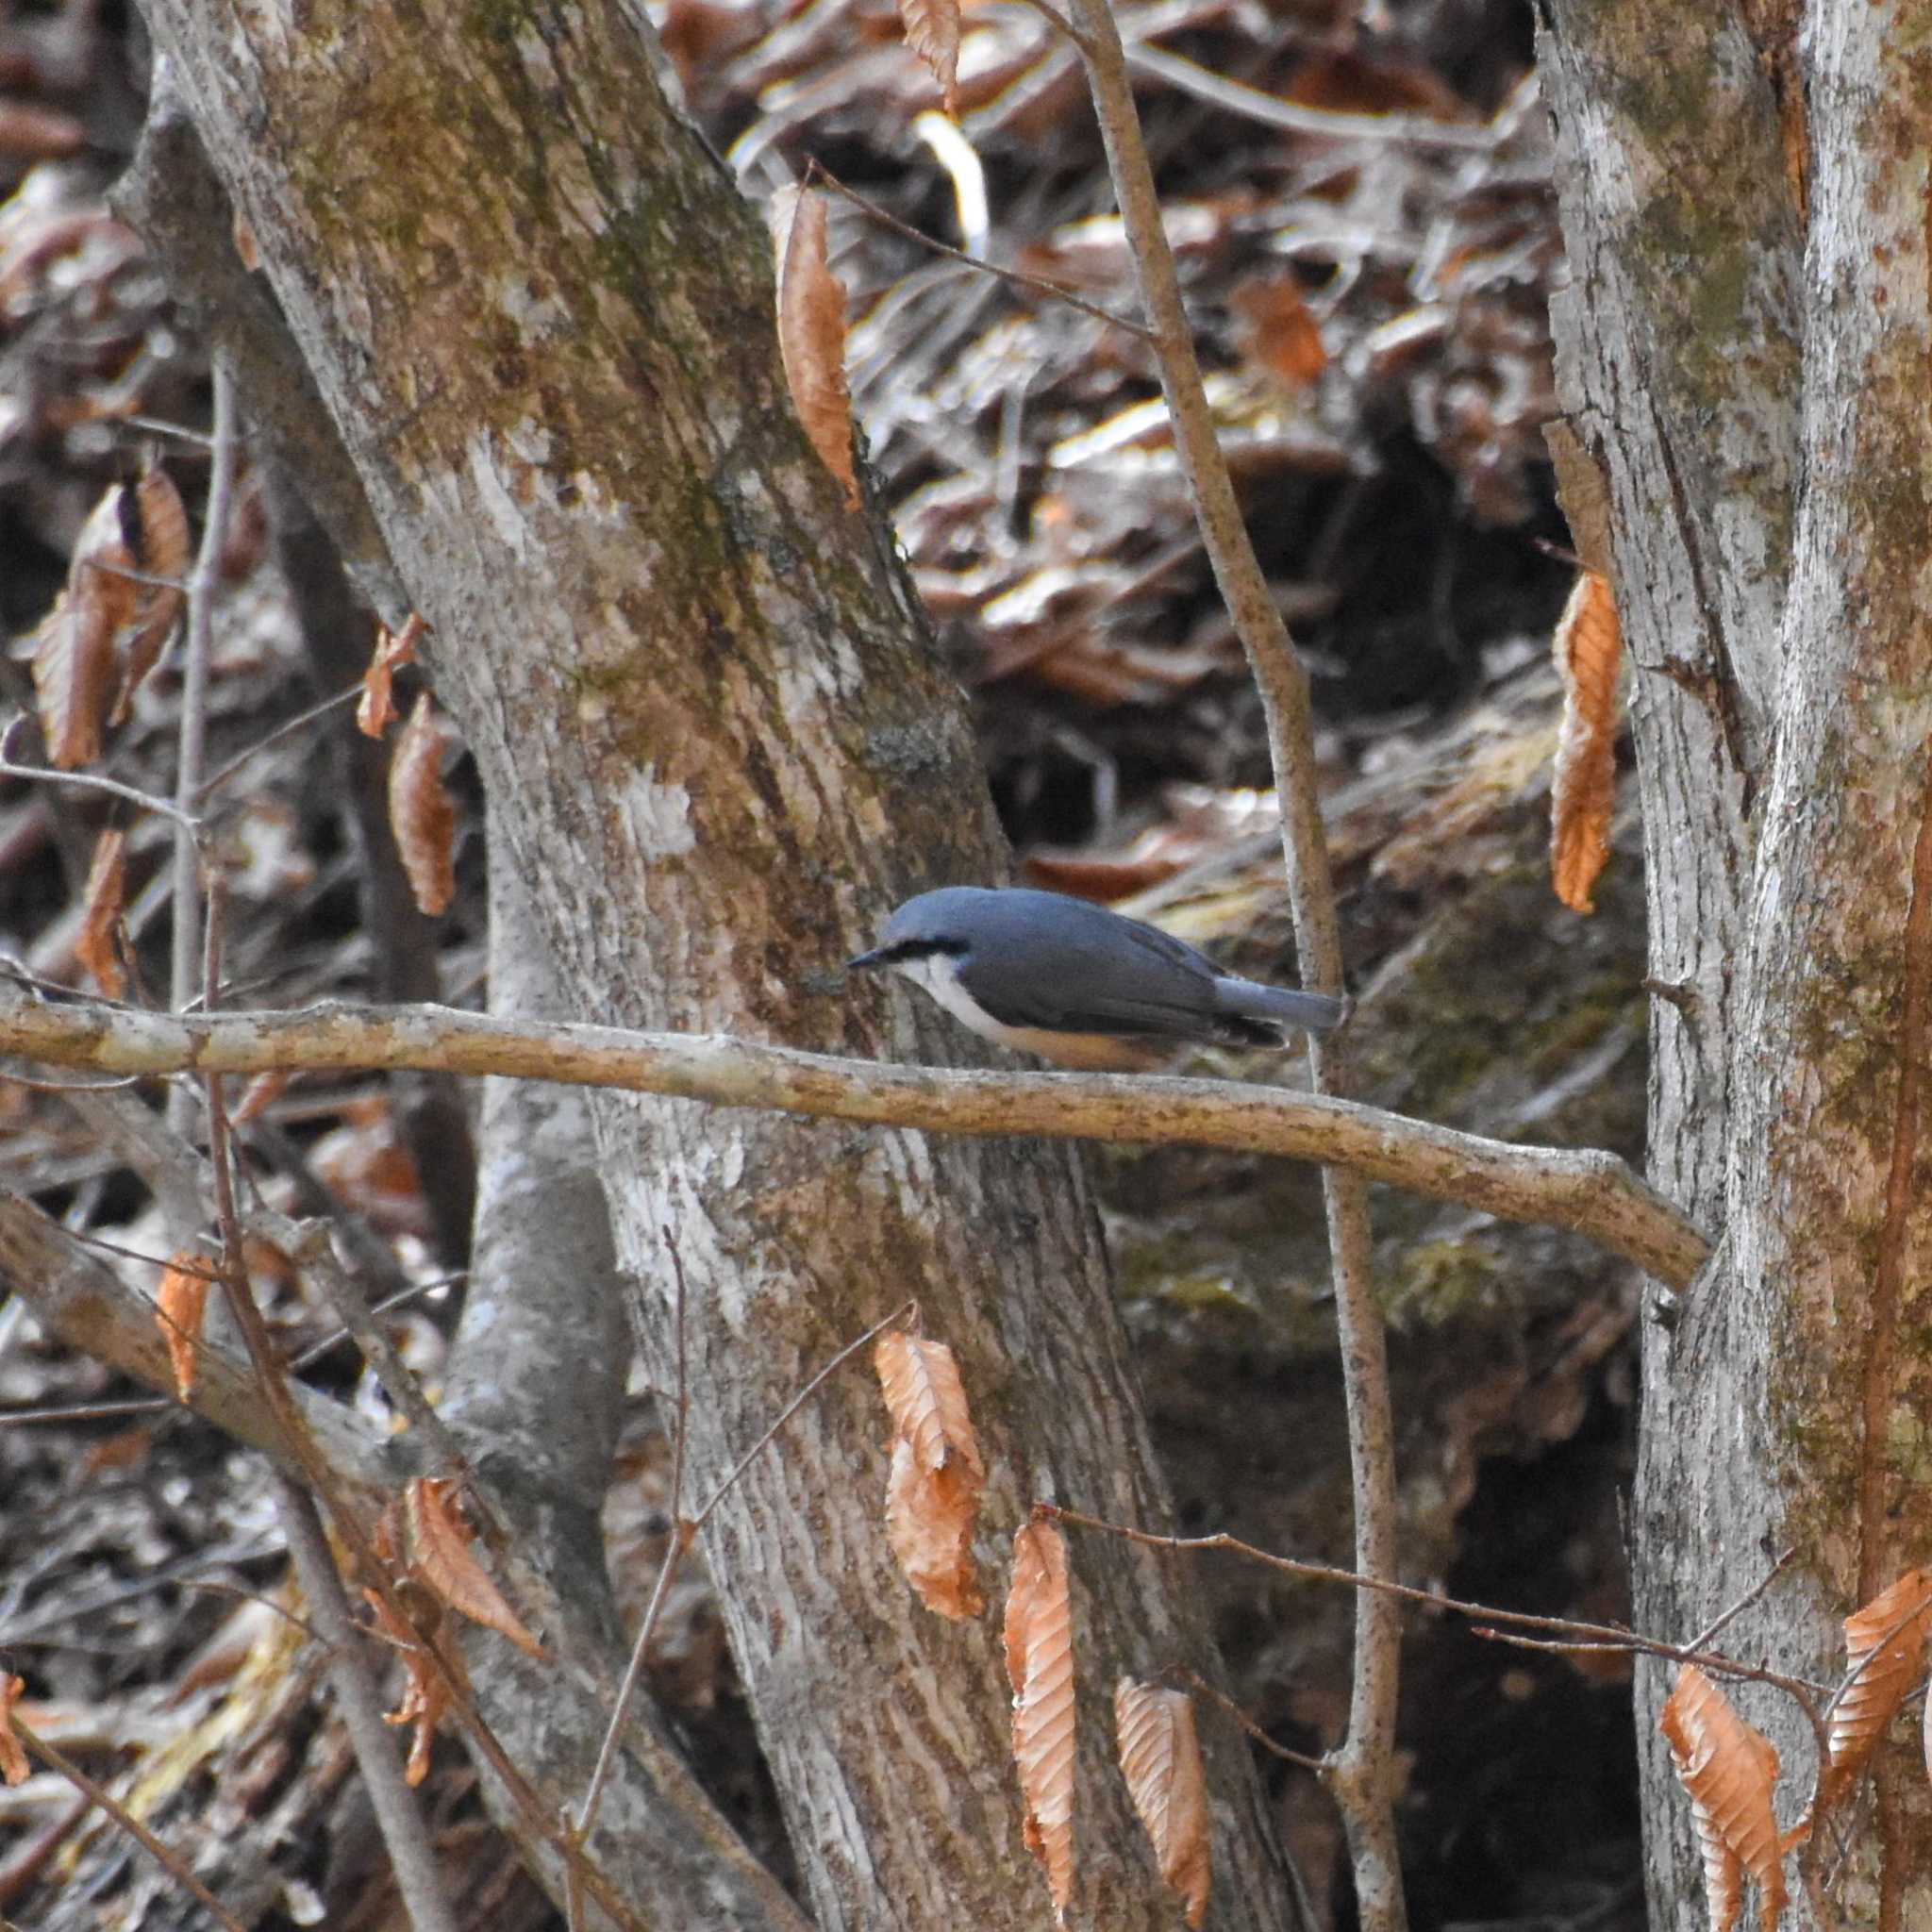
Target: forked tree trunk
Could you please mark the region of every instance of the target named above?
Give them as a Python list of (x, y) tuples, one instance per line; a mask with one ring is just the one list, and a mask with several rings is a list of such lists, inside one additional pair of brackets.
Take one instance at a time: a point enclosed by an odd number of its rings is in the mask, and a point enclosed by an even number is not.
[[(1551, 0), (1541, 43), (1573, 273), (1557, 319), (1569, 409), (1608, 474), (1647, 831), (1654, 985), (1652, 1175), (1722, 1241), (1676, 1324), (1648, 1330), (1635, 1537), (1637, 1621), (1648, 1632), (1686, 1641), (1794, 1552), (1774, 1588), (1724, 1636), (1732, 1653), (1827, 1680), (1842, 1667), (1837, 1620), (1932, 1550), (1924, 1415), (1932, 1360), (1922, 1300), (1931, 1249), (1924, 1099), (1932, 1000), (1932, 648), (1925, 570), (1932, 552), (1932, 409), (1926, 200), (1932, 85), (1921, 8), (1840, 0), (1694, 8), (1655, 0), (1603, 7)], [(1932, 1924), (1932, 1818), (1923, 1767), (1900, 1741), (1850, 1815), (1840, 1924)], [(1690, 1815), (1654, 1726), (1669, 1674), (1645, 1666), (1639, 1699), (1654, 1925), (1692, 1928), (1706, 1913)], [(1746, 1685), (1735, 1701), (1781, 1748), (1783, 1823), (1794, 1818), (1815, 1765), (1810, 1728), (1777, 1693)]]
[[(800, 434), (779, 382), (765, 235), (722, 167), (661, 95), (641, 8), (607, 1), (463, 8), (152, 0), (150, 21), (359, 475), (397, 573), (431, 625), (434, 681), (474, 752), (541, 928), (583, 1018), (744, 1035), (854, 1053), (947, 1058), (958, 1041), (882, 989), (844, 994), (837, 969), (895, 899), (924, 885), (995, 874), (999, 845), (959, 693), (944, 675), (877, 519), (849, 512)], [(1155, 1524), (1165, 1514), (1077, 1162), (1059, 1146), (932, 1141), (605, 1094), (592, 1102), (619, 1255), (658, 1313), (645, 1344), (655, 1383), (671, 1387), (673, 1252), (689, 1282), (691, 1499), (707, 1497), (813, 1369), (908, 1296), (958, 1352), (991, 1450), (990, 1524), (1010, 1529), (1037, 1495)], [(886, 1467), (878, 1400), (862, 1367), (836, 1376), (746, 1472), (712, 1523), (706, 1546), (815, 1913), (823, 1926), (1039, 1926), (1046, 1911), (1008, 1771), (1008, 1699), (993, 1624), (950, 1624), (914, 1604), (878, 1526)], [(1129, 1929), (1174, 1923), (1108, 1757), (1111, 1678), (1203, 1656), (1187, 1576), (1119, 1545), (1074, 1548), (1083, 1690), (1081, 1901), (1092, 1923)], [(1295, 1918), (1241, 1742), (1210, 1718), (1220, 1923), (1271, 1928)], [(1003, 1587), (1005, 1536), (981, 1541)]]

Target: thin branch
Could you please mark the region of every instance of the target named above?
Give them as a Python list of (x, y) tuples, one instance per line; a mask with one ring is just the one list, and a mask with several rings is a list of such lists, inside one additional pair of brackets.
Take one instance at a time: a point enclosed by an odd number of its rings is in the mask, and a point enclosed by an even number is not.
[(1325, 1774), (1326, 1767), (1323, 1759), (1279, 1744), (1233, 1699), (1221, 1691), (1191, 1669), (1184, 1669), (1178, 1673), (1194, 1690), (1223, 1709), (1256, 1744), (1275, 1757), (1321, 1776)]
[(1126, 64), (1209, 104), (1284, 131), (1332, 139), (1437, 148), (1464, 153), (1491, 154), (1500, 143), (1494, 127), (1463, 125), (1417, 115), (1354, 113), (1321, 108), (1291, 102), (1216, 74), (1180, 57), (1138, 41), (1125, 49)]
[[(1395, 1603), (1406, 1602), (1486, 1624), (1551, 1633), (1561, 1641), (1552, 1647), (1564, 1649), (1599, 1648), (1688, 1663), (1740, 1680), (1761, 1682), (1785, 1691), (1809, 1712), (1815, 1712), (1815, 1690), (1804, 1680), (1724, 1655), (1650, 1638), (1624, 1626), (1506, 1609), (1455, 1598), (1336, 1566), (1284, 1557), (1224, 1533), (1188, 1538), (1143, 1531), (1041, 1501), (1033, 1504), (1033, 1516), (1108, 1534), (1136, 1544), (1175, 1554), (1223, 1552), (1240, 1556), (1294, 1578), (1368, 1591)], [(1497, 1641), (1518, 1641), (1494, 1631)]]
[(360, 695), (363, 688), (359, 680), (355, 684), (308, 708), (268, 732), (202, 781), (198, 796), (204, 800), (218, 791), (253, 758), (278, 742)]
[(1212, 1146), (1347, 1166), (1364, 1176), (1510, 1220), (1571, 1228), (1676, 1288), (1687, 1287), (1711, 1250), (1707, 1238), (1615, 1156), (1597, 1150), (1544, 1149), (1500, 1142), (1325, 1095), (1171, 1076), (969, 1072), (882, 1065), (709, 1036), (636, 1033), (600, 1026), (498, 1019), (440, 1007), (368, 1008), (330, 1005), (291, 1012), (158, 1015), (90, 1002), (48, 1003), (0, 989), (0, 1052), (37, 1062), (115, 1074), (414, 1069), (607, 1087), (865, 1124), (942, 1132)]
[(1151, 342), (1154, 335), (1145, 325), (1105, 308), (1050, 279), (1003, 266), (985, 258), (972, 255), (925, 234), (841, 181), (820, 160), (812, 160), (808, 177), (822, 179), (829, 189), (883, 225), (939, 255), (983, 273), (1071, 306), (1103, 323)]
[[(1279, 807), (1288, 894), (1305, 984), (1331, 994), (1345, 991), (1337, 907), (1318, 795), (1309, 681), (1247, 532), (1206, 392), (1110, 0), (1071, 0), (1074, 19), (1084, 32), (1087, 76), (1155, 347), (1176, 447), (1211, 568), (1260, 694)], [(1382, 1320), (1374, 1292), (1366, 1188), (1360, 1174), (1329, 1164), (1323, 1174), (1351, 1460), (1357, 1567), (1367, 1577), (1393, 1579), (1399, 1524), (1391, 1407)], [(1348, 1738), (1331, 1760), (1331, 1779), (1348, 1833), (1359, 1913), (1365, 1932), (1403, 1932), (1407, 1923), (1394, 1820), (1400, 1633), (1393, 1604), (1375, 1590), (1357, 1591)], [(1348, 1085), (1346, 1036), (1310, 1045), (1315, 1087), (1324, 1095), (1341, 1095)]]
[[(198, 841), (185, 832), (200, 796), (205, 769), (208, 667), (212, 650), (212, 613), (238, 460), (233, 376), (226, 352), (218, 345), (211, 351), (212, 408), (212, 461), (201, 543), (187, 586), (180, 725), (175, 801), (177, 826), (173, 880), (171, 1003), (176, 1012), (187, 1009), (200, 979), (200, 893), (204, 855)], [(192, 1121), (192, 1096), (185, 1088), (169, 1094), (169, 1121), (178, 1133), (188, 1133)]]
[(227, 1932), (248, 1932), (246, 1928), (193, 1874), (182, 1858), (55, 1745), (39, 1736), (15, 1716), (9, 1720), (12, 1730), (27, 1749), (57, 1772), (146, 1850), (215, 1920)]
[(173, 821), (189, 839), (195, 840), (201, 836), (201, 822), (162, 798), (95, 774), (20, 765), (0, 755), (0, 776), (16, 778), (32, 783), (54, 784), (101, 792)]

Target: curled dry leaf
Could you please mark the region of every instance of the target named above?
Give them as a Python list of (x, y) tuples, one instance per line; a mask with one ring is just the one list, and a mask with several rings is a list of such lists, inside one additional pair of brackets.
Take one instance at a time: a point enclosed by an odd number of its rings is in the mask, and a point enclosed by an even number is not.
[(294, 1076), (293, 1069), (269, 1069), (251, 1079), (230, 1114), (231, 1124), (244, 1125), (260, 1117), (288, 1088)]
[(29, 1763), (25, 1750), (13, 1727), (13, 1712), (25, 1689), (25, 1682), (19, 1675), (0, 1673), (0, 1776), (8, 1787), (25, 1783), (29, 1774)]
[(82, 924), (75, 944), (75, 956), (103, 993), (117, 999), (126, 991), (126, 974), (117, 939), (125, 898), (125, 832), (111, 827), (102, 832), (96, 843), (84, 892)]
[(417, 1478), (406, 1490), (406, 1510), (412, 1572), (442, 1603), (510, 1640), (528, 1655), (541, 1657), (544, 1651), (516, 1615), (473, 1554), (474, 1534), (456, 1510), (453, 1481), (441, 1478)]
[(908, 45), (930, 71), (940, 87), (945, 114), (957, 118), (958, 106), (958, 71), (961, 34), (961, 11), (959, 0), (898, 0), (898, 8)]
[(389, 795), (391, 827), (418, 908), (432, 918), (445, 911), (455, 895), (454, 854), (456, 808), (441, 777), (442, 758), (450, 735), (426, 691), (419, 699), (394, 746), (391, 767)]
[(889, 1330), (874, 1346), (874, 1365), (893, 1427), (893, 1447), (887, 1503), (887, 1536), (903, 1571), (927, 1607), (954, 1620), (977, 1616), (985, 1607), (970, 1550), (986, 1474), (955, 1356), (945, 1344)]
[(1926, 1639), (1932, 1632), (1932, 1571), (1915, 1567), (1844, 1621), (1847, 1658), (1847, 1679), (1830, 1715), (1828, 1792), (1835, 1793), (1854, 1777), (1870, 1756), (1902, 1702), (1926, 1675)]
[(40, 627), (32, 667), (39, 718), (50, 763), (57, 769), (73, 769), (94, 761), (101, 756), (103, 724), (115, 699), (118, 681), (116, 640), (136, 613), (136, 585), (125, 574), (136, 565), (121, 522), (126, 491), (116, 484), (96, 503), (76, 541), (67, 585)]
[(799, 418), (817, 454), (843, 487), (848, 507), (858, 509), (860, 500), (854, 459), (851, 406), (845, 368), (845, 291), (827, 264), (827, 205), (824, 196), (807, 189), (787, 189), (773, 198), (771, 215), (777, 263), (778, 336), (785, 376)]
[(363, 679), (363, 692), (357, 708), (357, 726), (366, 736), (380, 739), (396, 715), (391, 694), (394, 670), (415, 661), (417, 644), (428, 628), (420, 615), (412, 611), (400, 629), (392, 633), (386, 625), (379, 627), (372, 658)]
[(211, 1283), (208, 1261), (192, 1251), (179, 1251), (171, 1259), (156, 1293), (158, 1324), (166, 1345), (178, 1395), (184, 1403), (190, 1399), (196, 1379), (198, 1354), (207, 1299)]
[(1024, 1524), (1015, 1535), (1013, 1572), (1006, 1607), (1004, 1637), (1008, 1674), (1013, 1690), (1013, 1752), (1024, 1808), (1024, 1838), (1044, 1871), (1058, 1921), (1061, 1923), (1072, 1894), (1074, 1857), (1073, 1828), (1075, 1727), (1074, 1682), (1070, 1595), (1064, 1538), (1050, 1523)]
[(1607, 858), (1614, 791), (1614, 751), (1622, 632), (1608, 578), (1588, 571), (1579, 576), (1554, 635), (1553, 651), (1565, 693), (1552, 784), (1552, 874), (1556, 893), (1568, 908), (1584, 914), (1593, 911), (1591, 890)]
[(136, 691), (155, 665), (185, 605), (184, 582), (190, 567), (191, 549), (188, 518), (179, 492), (166, 470), (150, 462), (135, 487), (140, 571), (146, 577), (171, 581), (136, 583), (132, 625), (123, 648), (119, 691), (109, 723), (118, 725), (129, 714)]
[(404, 1691), (396, 1708), (385, 1714), (385, 1721), (392, 1725), (415, 1725), (415, 1732), (405, 1774), (408, 1786), (419, 1786), (428, 1772), (435, 1731), (450, 1703), (450, 1688), (412, 1628), (400, 1619), (377, 1591), (365, 1589), (363, 1596), (373, 1610), (376, 1631), (389, 1641), (403, 1663), (407, 1674)]
[(1711, 1932), (1731, 1932), (1741, 1907), (1743, 1874), (1748, 1873), (1759, 1889), (1759, 1925), (1767, 1932), (1778, 1925), (1788, 1896), (1782, 1867), (1783, 1849), (1773, 1807), (1773, 1791), (1779, 1770), (1778, 1753), (1767, 1739), (1738, 1716), (1716, 1684), (1694, 1666), (1683, 1666), (1659, 1717), (1659, 1728), (1669, 1743), (1678, 1776), (1690, 1797), (1704, 1857)]
[(1211, 1887), (1210, 1824), (1205, 1775), (1191, 1700), (1184, 1692), (1121, 1677), (1114, 1693), (1119, 1761), (1136, 1809), (1150, 1839), (1163, 1882), (1186, 1901), (1188, 1925), (1199, 1928), (1205, 1918)]

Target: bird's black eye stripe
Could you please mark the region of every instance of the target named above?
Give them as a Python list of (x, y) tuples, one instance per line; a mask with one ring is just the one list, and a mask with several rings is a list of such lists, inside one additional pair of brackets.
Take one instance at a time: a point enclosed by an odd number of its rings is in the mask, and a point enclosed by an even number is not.
[(908, 939), (883, 949), (876, 955), (877, 964), (895, 965), (937, 955), (958, 958), (962, 957), (969, 951), (968, 943), (961, 940)]

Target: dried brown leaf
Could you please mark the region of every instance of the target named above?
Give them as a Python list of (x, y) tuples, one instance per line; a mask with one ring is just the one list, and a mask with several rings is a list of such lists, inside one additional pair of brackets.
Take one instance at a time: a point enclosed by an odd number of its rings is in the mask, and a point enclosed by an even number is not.
[(1544, 425), (1543, 436), (1554, 468), (1559, 501), (1570, 527), (1572, 542), (1584, 569), (1607, 576), (1611, 564), (1610, 504), (1607, 479), (1601, 466), (1567, 418), (1558, 417)]
[(238, 209), (233, 216), (231, 234), (234, 249), (245, 272), (253, 275), (260, 266), (258, 243), (253, 226)]
[(363, 693), (357, 709), (357, 726), (366, 736), (380, 739), (396, 715), (392, 698), (392, 678), (397, 668), (415, 661), (417, 644), (428, 627), (420, 615), (412, 611), (400, 629), (392, 633), (386, 625), (379, 628), (372, 658), (363, 679)]
[(930, 71), (940, 87), (945, 114), (957, 118), (958, 108), (958, 71), (961, 33), (961, 11), (959, 0), (897, 0), (907, 43)]
[(1045, 1874), (1058, 1922), (1063, 1923), (1073, 1888), (1075, 1713), (1071, 1604), (1064, 1539), (1054, 1525), (1041, 1522), (1022, 1526), (1014, 1538), (1014, 1568), (1006, 1607), (1004, 1636), (1008, 1674), (1013, 1689), (1013, 1752), (1024, 1808), (1024, 1836)]
[(777, 263), (778, 334), (785, 375), (798, 417), (818, 455), (844, 489), (848, 508), (858, 508), (860, 500), (853, 452), (853, 426), (845, 364), (845, 290), (828, 267), (826, 200), (809, 189), (791, 189), (773, 197), (772, 215)]
[(294, 1077), (293, 1069), (269, 1069), (251, 1079), (230, 1114), (231, 1124), (245, 1125), (261, 1116), (288, 1088)]
[(129, 713), (136, 691), (156, 663), (185, 605), (184, 582), (191, 563), (189, 520), (177, 489), (165, 470), (151, 462), (136, 484), (135, 500), (140, 548), (139, 567), (143, 576), (175, 581), (136, 584), (132, 625), (123, 647), (119, 692), (109, 723), (118, 725)]
[(944, 1344), (889, 1330), (874, 1347), (874, 1365), (893, 1427), (894, 1440), (885, 1514), (889, 1541), (906, 1575), (928, 1608), (953, 1619), (976, 1617), (986, 1607), (970, 1550), (986, 1474), (955, 1357)]
[(1773, 1791), (1779, 1770), (1778, 1753), (1767, 1739), (1738, 1716), (1716, 1684), (1694, 1666), (1683, 1666), (1659, 1717), (1659, 1728), (1669, 1743), (1677, 1774), (1690, 1797), (1704, 1857), (1711, 1932), (1732, 1932), (1741, 1907), (1743, 1874), (1748, 1873), (1758, 1886), (1761, 1932), (1774, 1932), (1788, 1898), (1782, 1865), (1782, 1845), (1773, 1807)]
[(429, 1770), (435, 1731), (450, 1703), (450, 1689), (412, 1628), (398, 1616), (377, 1591), (365, 1589), (364, 1595), (373, 1611), (377, 1631), (390, 1641), (404, 1665), (407, 1674), (403, 1694), (395, 1709), (385, 1714), (385, 1721), (395, 1726), (414, 1724), (415, 1732), (406, 1770), (406, 1782), (412, 1787), (420, 1785)]
[(1932, 1632), (1932, 1571), (1916, 1567), (1843, 1621), (1848, 1661), (1845, 1687), (1831, 1711), (1829, 1733), (1829, 1789), (1836, 1792), (1855, 1776), (1872, 1753), (1902, 1702), (1926, 1675), (1926, 1639)]
[(1211, 1887), (1210, 1824), (1205, 1774), (1191, 1699), (1183, 1692), (1121, 1677), (1114, 1694), (1119, 1760), (1132, 1801), (1151, 1841), (1163, 1882), (1186, 1901), (1188, 1924), (1198, 1928), (1205, 1919)]
[(441, 1478), (417, 1478), (407, 1487), (406, 1504), (412, 1573), (450, 1607), (509, 1639), (528, 1655), (540, 1657), (545, 1654), (471, 1553), (475, 1536), (454, 1507), (455, 1482)]
[(19, 1786), (28, 1778), (30, 1767), (25, 1751), (13, 1728), (13, 1712), (25, 1689), (25, 1680), (20, 1676), (0, 1672), (0, 1776), (8, 1786)]
[(119, 998), (126, 989), (126, 974), (120, 949), (119, 933), (125, 900), (125, 833), (119, 828), (104, 829), (96, 842), (84, 892), (82, 924), (75, 943), (75, 957), (101, 991), (110, 998)]
[(102, 726), (115, 696), (118, 680), (115, 640), (135, 612), (136, 586), (124, 573), (135, 565), (123, 531), (122, 515), (125, 489), (117, 484), (108, 491), (90, 514), (75, 543), (66, 588), (41, 626), (32, 669), (39, 716), (50, 763), (57, 769), (72, 769), (96, 760), (102, 752)]
[(444, 912), (455, 895), (454, 857), (456, 808), (441, 777), (441, 762), (450, 733), (425, 691), (419, 699), (396, 742), (391, 757), (389, 793), (391, 827), (418, 907), (430, 917)]
[(1557, 896), (1575, 912), (1592, 912), (1591, 890), (1607, 858), (1615, 780), (1614, 757), (1622, 633), (1608, 579), (1592, 572), (1580, 575), (1553, 637), (1553, 654), (1564, 689), (1564, 705), (1552, 781), (1552, 875)]
[(185, 1404), (192, 1394), (197, 1373), (199, 1345), (207, 1299), (211, 1283), (207, 1260), (191, 1250), (174, 1255), (156, 1291), (158, 1323), (168, 1351), (172, 1372), (179, 1397)]

